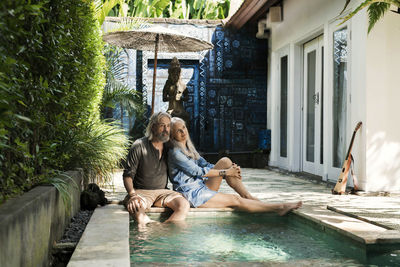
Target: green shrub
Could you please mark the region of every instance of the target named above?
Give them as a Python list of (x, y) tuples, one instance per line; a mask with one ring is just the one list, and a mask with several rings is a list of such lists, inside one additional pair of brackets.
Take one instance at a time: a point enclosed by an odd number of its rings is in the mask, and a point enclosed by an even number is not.
[[(105, 60), (102, 53), (103, 45), (100, 28), (94, 16), (91, 1), (77, 0), (44, 0), (40, 1), (2, 0), (0, 4), (0, 175), (0, 203), (8, 197), (25, 191), (57, 172), (80, 166), (85, 168), (89, 173), (108, 173), (124, 154), (126, 138), (114, 127), (99, 120), (99, 107), (105, 82), (104, 73)], [(96, 159), (107, 154), (109, 162)]]

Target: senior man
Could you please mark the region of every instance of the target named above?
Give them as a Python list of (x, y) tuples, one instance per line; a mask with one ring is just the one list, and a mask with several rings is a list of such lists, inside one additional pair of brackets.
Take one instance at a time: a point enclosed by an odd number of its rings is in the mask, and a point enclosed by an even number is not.
[(166, 222), (181, 221), (185, 219), (190, 207), (189, 203), (180, 193), (167, 189), (167, 181), (168, 183), (166, 152), (165, 143), (169, 140), (171, 116), (167, 113), (163, 112), (159, 112), (152, 115), (149, 123), (146, 129), (145, 137), (136, 140), (133, 144), (124, 163), (123, 181), (128, 194), (124, 200), (124, 204), (129, 212), (133, 215), (139, 226), (143, 226), (152, 221), (145, 213), (145, 210), (152, 206), (159, 207), (166, 207), (171, 208), (173, 212)]

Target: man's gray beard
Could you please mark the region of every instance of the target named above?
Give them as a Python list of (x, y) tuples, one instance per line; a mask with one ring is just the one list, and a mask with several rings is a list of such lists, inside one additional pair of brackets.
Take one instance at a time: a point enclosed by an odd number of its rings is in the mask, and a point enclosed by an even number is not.
[(158, 133), (160, 134), (154, 134), (154, 139), (155, 139), (160, 142), (164, 143), (168, 141), (169, 141), (169, 134), (163, 135), (163, 133)]

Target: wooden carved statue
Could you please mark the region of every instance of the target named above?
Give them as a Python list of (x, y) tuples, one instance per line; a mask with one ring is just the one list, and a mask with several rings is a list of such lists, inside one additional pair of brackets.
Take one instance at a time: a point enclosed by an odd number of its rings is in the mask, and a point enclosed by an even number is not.
[(163, 91), (163, 101), (165, 102), (169, 101), (169, 105), (167, 111), (171, 116), (175, 117), (179, 117), (185, 121), (186, 125), (190, 125), (189, 122), (189, 115), (184, 108), (183, 102), (188, 100), (188, 92), (185, 83), (181, 79), (181, 71), (180, 64), (177, 58), (175, 56), (171, 61), (168, 71), (168, 78), (164, 86)]

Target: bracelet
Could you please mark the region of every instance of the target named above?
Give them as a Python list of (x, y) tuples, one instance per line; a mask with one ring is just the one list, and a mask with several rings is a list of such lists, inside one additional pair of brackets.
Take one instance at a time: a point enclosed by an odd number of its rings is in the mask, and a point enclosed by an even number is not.
[(226, 171), (225, 170), (221, 170), (220, 172), (219, 170), (219, 176), (223, 176), (222, 177), (226, 176)]

